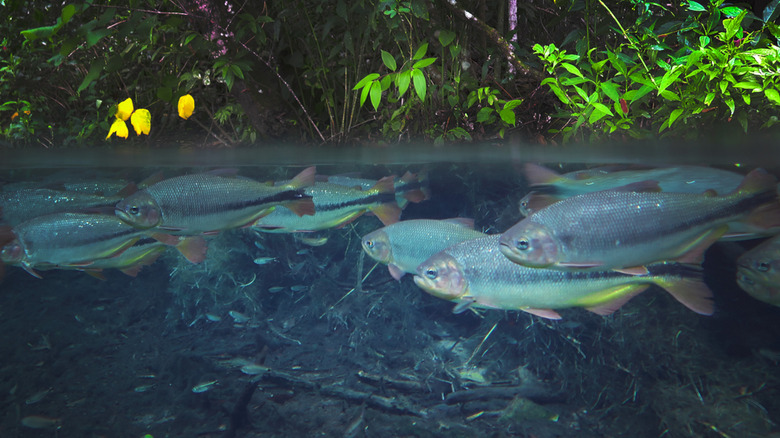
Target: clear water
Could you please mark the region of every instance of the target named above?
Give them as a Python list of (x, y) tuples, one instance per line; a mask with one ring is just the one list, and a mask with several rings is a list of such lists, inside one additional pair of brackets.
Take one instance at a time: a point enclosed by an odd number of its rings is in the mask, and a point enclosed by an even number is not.
[[(382, 226), (375, 216), (365, 215), (345, 227), (316, 233), (328, 240), (323, 246), (309, 246), (292, 236), (233, 230), (209, 238), (208, 260), (195, 266), (170, 250), (134, 278), (109, 269), (102, 281), (78, 271), (49, 270), (39, 280), (19, 268), (7, 266), (0, 287), (0, 389), (3, 402), (0, 436), (121, 437), (389, 436), (722, 436), (763, 437), (779, 431), (780, 309), (752, 299), (735, 284), (734, 258), (756, 242), (712, 246), (705, 260), (706, 281), (715, 294), (716, 315), (697, 316), (655, 286), (606, 318), (580, 309), (561, 309), (562, 321), (550, 321), (516, 311), (451, 312), (453, 305), (424, 293), (407, 276), (397, 283), (384, 267), (361, 255), (360, 237)], [(468, 146), (461, 147), (311, 148), (284, 146), (225, 151), (178, 150), (42, 151), (7, 150), (0, 152), (0, 179), (7, 184), (117, 179), (138, 181), (161, 169), (167, 177), (218, 167), (239, 167), (239, 174), (260, 180), (287, 179), (303, 166), (317, 164), (320, 175), (359, 172), (366, 179), (427, 170), (432, 199), (405, 207), (402, 219), (472, 217), (481, 231), (502, 232), (520, 219), (517, 204), (528, 188), (516, 166), (526, 161), (543, 163), (562, 171), (600, 163), (687, 164), (715, 165), (745, 173), (759, 164), (778, 175), (780, 151), (770, 142), (754, 141), (748, 144), (647, 144), (640, 147)], [(22, 418), (45, 417), (31, 420), (38, 428), (23, 426)], [(268, 264), (254, 264), (258, 257), (274, 257)]]

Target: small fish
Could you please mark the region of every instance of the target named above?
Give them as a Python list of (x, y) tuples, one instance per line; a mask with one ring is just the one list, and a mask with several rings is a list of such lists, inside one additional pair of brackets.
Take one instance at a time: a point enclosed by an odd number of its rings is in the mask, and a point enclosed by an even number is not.
[(295, 285), (290, 287), (290, 290), (294, 292), (299, 292), (304, 291), (308, 289), (308, 286), (302, 285)]
[(97, 274), (100, 270), (113, 268), (119, 270), (125, 274), (134, 278), (143, 267), (153, 264), (165, 250), (166, 245), (158, 240), (150, 237), (145, 237), (140, 239), (127, 249), (117, 256), (96, 260), (83, 270), (92, 275), (100, 277)]
[(754, 248), (740, 256), (737, 262), (737, 283), (743, 290), (756, 299), (780, 307), (780, 236), (776, 236), (763, 242)]
[(146, 384), (148, 385), (144, 385), (138, 386), (134, 388), (134, 392), (141, 393), (147, 392), (152, 389), (154, 388), (155, 384)]
[(47, 395), (52, 391), (52, 388), (48, 388), (48, 389), (40, 391), (34, 394), (28, 398), (24, 403), (28, 405), (37, 403), (40, 401)]
[(385, 177), (377, 182), (373, 187), (365, 191), (358, 189), (325, 182), (319, 182), (303, 189), (304, 193), (312, 198), (315, 208), (315, 214), (308, 216), (297, 216), (283, 209), (276, 209), (268, 215), (259, 219), (252, 228), (257, 231), (272, 233), (290, 233), (309, 232), (338, 227), (342, 227), (369, 211), (373, 213), (386, 225), (397, 222), (400, 216), (401, 211), (396, 202), (394, 192), (392, 177)]
[(21, 424), (26, 427), (36, 429), (50, 429), (59, 430), (62, 426), (62, 420), (59, 418), (55, 418), (43, 416), (33, 415), (35, 416), (28, 416), (21, 419)]
[(304, 193), (302, 189), (314, 183), (316, 168), (309, 167), (285, 184), (276, 186), (245, 178), (225, 177), (210, 173), (179, 176), (161, 181), (137, 192), (116, 204), (115, 211), (117, 216), (131, 225), (141, 228), (155, 228), (171, 234), (186, 235), (211, 234), (224, 230), (248, 226), (280, 205), (286, 207), (296, 216), (313, 215), (314, 207), (310, 196)]
[(415, 274), (417, 266), (434, 254), (456, 243), (485, 236), (483, 233), (474, 230), (474, 219), (460, 218), (443, 220), (421, 219), (402, 221), (374, 231), (363, 237), (362, 246), (365, 252), (376, 261), (388, 265), (388, 269), (392, 277), (398, 281), (407, 273)]
[(563, 199), (582, 194), (618, 188), (633, 183), (652, 180), (657, 181), (660, 189), (664, 192), (693, 193), (703, 193), (711, 189), (720, 194), (729, 193), (736, 189), (744, 177), (738, 173), (720, 169), (700, 166), (682, 166), (642, 169), (608, 166), (561, 174), (542, 166), (530, 163), (525, 163), (525, 174), (530, 183), (533, 191), (520, 201), (520, 212), (525, 216)]
[(248, 375), (257, 375), (266, 373), (270, 368), (264, 366), (251, 363), (253, 364), (247, 364), (241, 367), (241, 372)]
[(326, 236), (312, 237), (308, 237), (302, 234), (293, 234), (294, 238), (307, 246), (317, 247), (325, 245), (328, 241), (328, 237)]
[(588, 193), (568, 198), (536, 212), (510, 228), (500, 237), (501, 251), (514, 262), (532, 267), (547, 267), (559, 269), (633, 269), (649, 263), (667, 260), (676, 260), (686, 263), (700, 263), (705, 250), (728, 231), (730, 222), (742, 221), (758, 229), (768, 229), (780, 225), (780, 205), (777, 201), (776, 178), (760, 168), (747, 175), (740, 186), (731, 193), (721, 196), (711, 192), (701, 194), (634, 191), (658, 188), (654, 182), (639, 182), (621, 189)]
[(267, 290), (271, 293), (278, 293), (286, 289), (284, 288), (286, 287), (276, 286), (275, 287), (271, 287)]
[(202, 393), (210, 390), (219, 383), (216, 379), (212, 381), (204, 382), (196, 385), (191, 389), (193, 393)]
[(218, 322), (222, 320), (222, 319), (220, 316), (209, 313), (207, 313), (206, 312), (205, 317), (208, 321), (214, 322)]
[(573, 307), (583, 307), (597, 314), (606, 315), (615, 311), (632, 298), (653, 284), (660, 286), (688, 308), (700, 314), (711, 315), (714, 310), (711, 292), (703, 282), (702, 269), (696, 266), (664, 262), (647, 266), (645, 275), (633, 275), (611, 270), (585, 271), (568, 271), (540, 268), (531, 268), (511, 263), (499, 250), (499, 236), (495, 235), (467, 241), (454, 245), (434, 255), (419, 266), (414, 281), (420, 288), (437, 297), (458, 303), (453, 312), (460, 313), (470, 307), (524, 311), (544, 318), (560, 319), (560, 315), (553, 309)]
[(263, 265), (276, 261), (276, 257), (258, 257), (253, 260), (253, 262), (257, 265)]
[(249, 321), (250, 319), (249, 317), (239, 312), (234, 310), (230, 310), (228, 313), (233, 319), (235, 323), (241, 324)]

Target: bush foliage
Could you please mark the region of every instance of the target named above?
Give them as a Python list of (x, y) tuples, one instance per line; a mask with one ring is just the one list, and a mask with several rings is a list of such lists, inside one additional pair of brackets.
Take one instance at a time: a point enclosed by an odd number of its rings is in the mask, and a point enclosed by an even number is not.
[[(661, 136), (690, 138), (727, 121), (746, 133), (772, 127), (779, 102), (777, 1), (772, 0), (758, 12), (719, 0), (701, 0), (670, 4), (639, 0), (543, 0), (535, 3), (517, 2), (516, 31), (509, 31), (509, 0), (492, 4), (470, 0), (454, 3), (444, 0), (338, 0), (242, 2), (203, 0), (156, 2), (136, 0), (47, 4), (3, 0), (0, 9), (2, 48), (0, 55), (0, 137), (6, 144), (53, 147), (123, 141), (105, 137), (117, 119), (117, 105), (129, 99), (149, 113), (138, 112), (151, 127), (149, 136), (129, 137), (132, 142), (194, 138), (202, 145), (227, 146), (273, 138), (314, 143), (383, 142), (423, 139), (440, 143), (505, 138), (509, 135), (544, 141), (562, 141)], [(199, 103), (187, 121), (178, 117), (177, 102), (189, 94)]]

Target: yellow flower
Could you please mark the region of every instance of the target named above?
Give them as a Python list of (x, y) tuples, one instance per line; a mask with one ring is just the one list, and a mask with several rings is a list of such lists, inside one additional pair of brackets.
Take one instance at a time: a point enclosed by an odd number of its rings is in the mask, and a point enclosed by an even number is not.
[(137, 135), (145, 134), (148, 135), (150, 131), (151, 123), (151, 116), (150, 112), (146, 109), (137, 109), (132, 115), (131, 119), (131, 123), (135, 130)]
[(127, 98), (126, 100), (118, 104), (117, 108), (116, 117), (124, 121), (128, 120), (133, 112), (134, 108), (131, 98)]
[(111, 127), (106, 139), (110, 138), (112, 134), (116, 133), (117, 137), (127, 138), (129, 133), (128, 128), (125, 121), (117, 117), (111, 126)]
[(194, 110), (194, 100), (192, 96), (188, 94), (180, 97), (178, 101), (178, 113), (180, 117), (184, 119), (188, 119), (192, 114)]

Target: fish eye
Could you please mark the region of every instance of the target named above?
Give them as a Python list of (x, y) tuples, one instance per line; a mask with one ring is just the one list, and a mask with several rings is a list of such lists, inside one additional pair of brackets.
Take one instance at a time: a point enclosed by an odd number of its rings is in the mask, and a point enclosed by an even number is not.
[(375, 243), (371, 240), (366, 240), (365, 243), (366, 247), (369, 248), (373, 248), (374, 244)]
[(761, 272), (768, 272), (770, 269), (770, 264), (766, 262), (758, 262), (757, 265), (757, 270)]
[(530, 248), (530, 244), (528, 240), (526, 239), (521, 239), (516, 241), (515, 246), (518, 250), (522, 251), (526, 251)]
[(129, 213), (133, 215), (138, 215), (140, 212), (140, 210), (138, 206), (133, 206), (129, 208)]
[(437, 278), (438, 274), (436, 269), (434, 268), (430, 268), (425, 271), (425, 276), (430, 279), (433, 280), (434, 280)]

